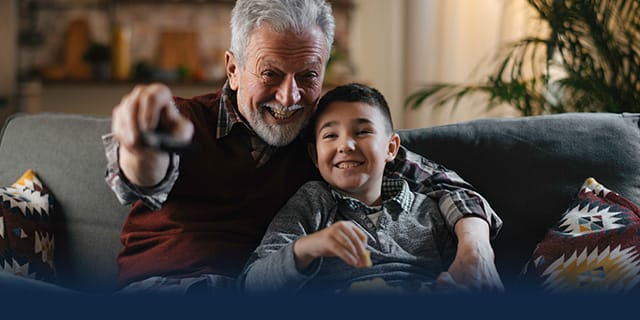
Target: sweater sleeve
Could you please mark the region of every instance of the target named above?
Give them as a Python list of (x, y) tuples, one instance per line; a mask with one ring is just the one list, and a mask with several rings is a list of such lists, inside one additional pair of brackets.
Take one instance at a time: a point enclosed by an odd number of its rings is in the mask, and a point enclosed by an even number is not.
[(475, 216), (484, 219), (489, 225), (491, 237), (495, 237), (502, 226), (502, 221), (482, 195), (475, 191), (473, 187), (455, 172), (412, 152), (405, 148), (401, 147), (395, 160), (384, 168), (386, 177), (405, 179), (413, 191), (426, 195), (438, 202), (441, 211), (449, 227), (452, 231), (456, 222), (461, 218), (469, 216)]
[(293, 249), (294, 242), (301, 237), (317, 231), (324, 227), (327, 222), (327, 214), (331, 209), (327, 204), (332, 203), (332, 197), (325, 183), (315, 181), (311, 181), (302, 186), (275, 216), (268, 228), (260, 244), (249, 258), (242, 273), (238, 279), (240, 288), (249, 294), (259, 294), (279, 292), (297, 292), (311, 279), (318, 273), (322, 263), (321, 259), (314, 261), (308, 268), (301, 272), (296, 267)]

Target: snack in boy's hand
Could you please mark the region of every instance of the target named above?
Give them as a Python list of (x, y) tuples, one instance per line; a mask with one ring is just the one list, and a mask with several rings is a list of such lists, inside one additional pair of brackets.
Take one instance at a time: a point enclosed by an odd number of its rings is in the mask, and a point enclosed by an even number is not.
[(372, 266), (371, 253), (369, 250), (365, 250), (365, 265), (366, 267), (370, 267)]

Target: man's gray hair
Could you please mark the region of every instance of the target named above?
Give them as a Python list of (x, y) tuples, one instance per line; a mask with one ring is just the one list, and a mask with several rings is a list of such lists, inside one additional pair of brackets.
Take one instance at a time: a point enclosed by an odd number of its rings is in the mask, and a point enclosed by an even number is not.
[(234, 54), (238, 62), (239, 66), (243, 66), (245, 50), (252, 32), (263, 24), (267, 24), (278, 32), (292, 31), (296, 33), (303, 33), (316, 25), (320, 27), (325, 36), (327, 62), (332, 47), (335, 29), (335, 23), (331, 7), (325, 0), (238, 0), (232, 10), (230, 23), (231, 35), (230, 51)]

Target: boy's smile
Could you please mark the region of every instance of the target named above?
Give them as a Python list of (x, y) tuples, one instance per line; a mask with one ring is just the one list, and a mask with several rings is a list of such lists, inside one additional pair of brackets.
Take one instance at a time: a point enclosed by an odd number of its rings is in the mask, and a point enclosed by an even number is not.
[(353, 168), (359, 166), (363, 164), (363, 162), (353, 161), (341, 161), (336, 164), (336, 166), (337, 168), (342, 169), (348, 169)]
[(350, 102), (336, 101), (329, 104), (316, 121), (315, 162), (323, 178), (331, 185), (346, 195), (359, 200), (369, 205), (376, 205), (380, 203), (381, 186), (384, 167), (388, 161), (392, 160), (399, 143), (391, 132), (386, 129), (385, 118), (378, 109), (363, 102)]

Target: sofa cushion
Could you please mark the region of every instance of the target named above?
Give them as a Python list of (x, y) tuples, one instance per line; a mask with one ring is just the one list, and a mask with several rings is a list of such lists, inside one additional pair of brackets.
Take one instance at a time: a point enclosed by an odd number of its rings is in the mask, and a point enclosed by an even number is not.
[(493, 242), (498, 269), (507, 287), (515, 288), (513, 284), (519, 282), (521, 270), (548, 229), (556, 223), (586, 178), (591, 176), (635, 203), (640, 203), (640, 141), (639, 114), (581, 113), (566, 113), (531, 117), (492, 119), (485, 119), (434, 127), (399, 131), (403, 144), (410, 149), (453, 169), (483, 194), (503, 220), (503, 227)]
[(55, 216), (54, 207), (54, 198), (30, 168), (14, 183), (10, 186), (0, 187), (0, 271), (8, 272), (16, 275), (44, 281), (53, 281), (55, 276), (54, 257), (54, 243), (53, 220)]
[(640, 284), (640, 208), (619, 194), (608, 189), (592, 178), (588, 178), (580, 189), (575, 200), (537, 246), (524, 273), (532, 283), (537, 283), (548, 293), (628, 293)]

